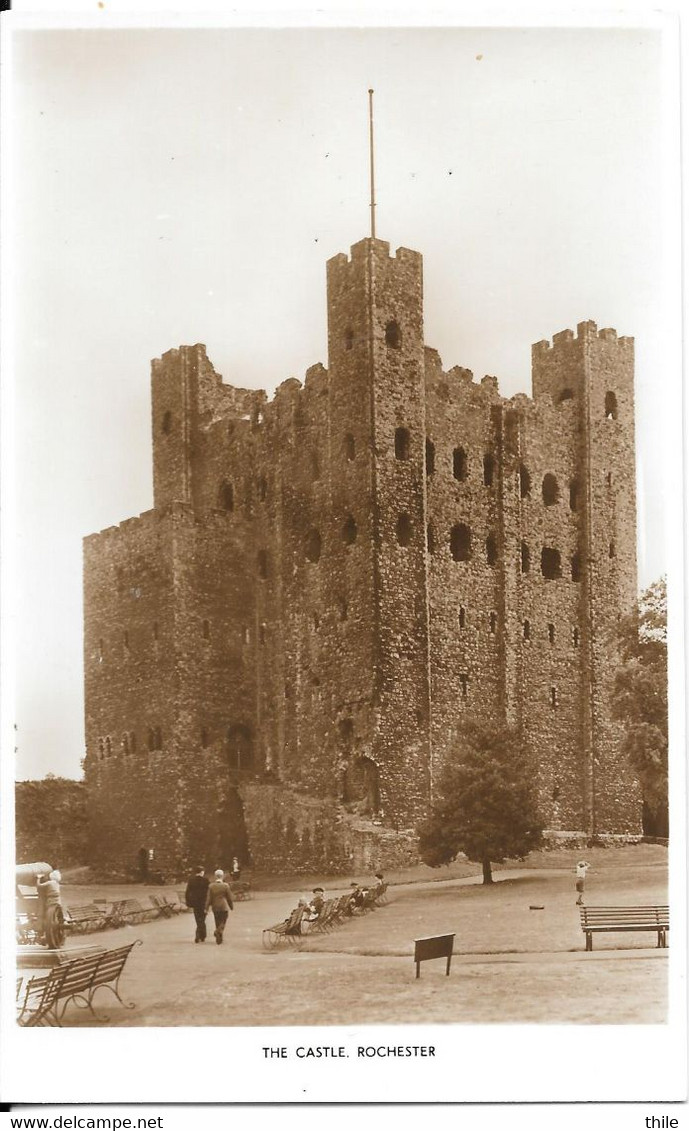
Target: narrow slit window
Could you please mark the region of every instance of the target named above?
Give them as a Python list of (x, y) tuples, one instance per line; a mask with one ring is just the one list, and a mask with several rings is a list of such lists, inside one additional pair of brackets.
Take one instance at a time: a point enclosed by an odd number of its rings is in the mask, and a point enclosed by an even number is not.
[(525, 498), (530, 495), (531, 487), (531, 477), (527, 468), (522, 464), (519, 469), (519, 475), (520, 497)]
[(462, 695), (463, 698), (467, 698), (468, 692), (468, 676), (463, 673), (459, 675), (460, 686)]
[(555, 627), (553, 623), (548, 623), (548, 638), (551, 645), (555, 643)]
[(489, 620), (490, 630), (491, 634), (496, 634), (497, 628), (497, 615), (495, 612), (491, 612)]
[(617, 399), (615, 393), (611, 391), (607, 391), (605, 398), (605, 418), (608, 420), (616, 420), (618, 416), (618, 410)]
[(544, 476), (542, 487), (542, 493), (543, 501), (546, 506), (551, 506), (556, 504), (559, 499), (559, 489), (557, 481), (554, 475), (549, 473)]
[(426, 475), (429, 476), (435, 473), (435, 444), (427, 437), (425, 448), (425, 459)]
[(347, 433), (344, 438), (344, 451), (346, 460), (350, 462), (355, 460), (356, 451), (355, 439), (352, 433)]
[(427, 549), (429, 554), (433, 554), (435, 551), (435, 538), (434, 529), (431, 523), (427, 527)]
[(483, 464), (483, 476), (484, 486), (488, 487), (492, 487), (494, 482), (495, 466), (495, 458), (491, 453), (487, 453), (484, 457)]
[(319, 531), (314, 528), (309, 531), (307, 536), (305, 548), (305, 555), (309, 562), (316, 563), (319, 561), (321, 554), (321, 537)]
[(456, 447), (453, 452), (453, 475), (456, 480), (461, 481), (467, 479), (468, 469), (467, 452), (461, 447)]
[(344, 339), (344, 347), (346, 351), (352, 350), (354, 343), (354, 334), (352, 329), (348, 328), (345, 332)]
[(522, 574), (527, 574), (530, 570), (530, 552), (528, 544), (525, 542), (521, 542), (520, 559), (520, 565)]
[(106, 757), (110, 757), (112, 753), (112, 744), (110, 736), (107, 736), (105, 740), (106, 753)]
[(570, 481), (569, 488), (569, 500), (570, 510), (575, 513), (578, 510), (579, 498), (579, 492), (580, 490), (578, 480), (574, 479)]
[(523, 639), (530, 640), (530, 620), (524, 620), (523, 625)]
[(343, 525), (342, 532), (342, 538), (346, 545), (350, 545), (354, 544), (357, 538), (358, 530), (356, 522), (353, 516), (349, 515)]
[(260, 579), (267, 579), (268, 575), (268, 552), (264, 549), (258, 550), (257, 559), (257, 571)]
[(267, 496), (268, 487), (266, 477), (260, 477), (258, 486), (259, 490), (259, 500), (262, 502), (266, 500)]
[(232, 512), (234, 509), (234, 489), (231, 483), (224, 481), (221, 485), (219, 491), (219, 508), (227, 512)]
[(386, 324), (385, 333), (385, 338), (386, 344), (389, 348), (398, 349), (402, 346), (402, 338), (400, 326), (396, 320), (391, 320)]
[(490, 533), (486, 540), (486, 558), (488, 566), (493, 566), (497, 563), (498, 557), (497, 542), (494, 534)]
[(159, 626), (156, 620), (153, 625), (153, 636), (154, 642), (158, 642), (159, 638)]
[(462, 524), (458, 524), (452, 528), (450, 538), (450, 547), (452, 556), (455, 561), (468, 561), (471, 557), (471, 532), (468, 526)]
[(162, 434), (169, 435), (172, 429), (172, 414), (169, 410), (164, 413), (162, 420), (161, 428)]
[(201, 731), (201, 746), (203, 749), (207, 749), (209, 744), (209, 737), (207, 728), (203, 727)]
[(123, 636), (123, 645), (125, 652), (129, 652), (130, 648), (129, 637), (128, 631), (124, 631)]
[(464, 629), (466, 626), (466, 610), (464, 606), (460, 606), (459, 613), (459, 625), (460, 629)]
[(571, 563), (571, 580), (574, 582), (579, 582), (581, 575), (580, 555), (576, 553), (572, 556)]
[(611, 541), (609, 545), (609, 558), (611, 559), (616, 556), (616, 548), (615, 543)]
[(105, 745), (104, 740), (101, 736), (98, 740), (98, 756), (101, 761), (105, 755)]
[(410, 434), (408, 429), (404, 427), (398, 427), (395, 432), (394, 442), (395, 454), (396, 459), (406, 462), (410, 457)]
[(580, 631), (576, 626), (573, 630), (572, 636), (573, 646), (578, 649), (580, 642)]
[(207, 642), (210, 638), (210, 622), (207, 620), (203, 620), (202, 630), (203, 638)]
[(396, 527), (396, 537), (399, 544), (404, 547), (408, 546), (412, 538), (412, 525), (411, 520), (408, 514), (403, 513), (398, 516)]
[(557, 690), (555, 687), (551, 687), (550, 692), (550, 699), (551, 707), (553, 710), (557, 708), (558, 701)]

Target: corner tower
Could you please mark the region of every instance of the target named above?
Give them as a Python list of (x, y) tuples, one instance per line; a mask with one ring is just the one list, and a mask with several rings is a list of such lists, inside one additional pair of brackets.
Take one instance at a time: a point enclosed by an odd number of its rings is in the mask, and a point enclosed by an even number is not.
[(399, 828), (411, 827), (426, 812), (430, 795), (428, 582), (426, 556), (425, 417), (422, 256), (403, 247), (392, 256), (387, 242), (368, 237), (352, 247), (350, 258), (341, 254), (328, 261), (328, 381), (333, 511), (342, 518), (343, 542), (362, 536), (362, 556), (345, 554), (340, 577), (348, 607), (363, 613), (352, 649), (368, 656), (368, 711), (341, 720), (344, 774), (355, 778), (362, 770), (370, 776), (386, 824)]

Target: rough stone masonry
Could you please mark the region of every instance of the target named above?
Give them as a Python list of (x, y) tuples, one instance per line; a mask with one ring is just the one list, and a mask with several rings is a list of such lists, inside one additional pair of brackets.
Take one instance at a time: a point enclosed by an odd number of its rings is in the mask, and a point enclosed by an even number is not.
[(154, 509), (84, 539), (86, 766), (96, 864), (131, 871), (151, 848), (157, 868), (176, 873), (197, 862), (228, 866), (233, 856), (273, 871), (336, 871), (401, 865), (414, 859), (414, 828), (429, 810), (439, 770), (466, 716), (511, 722), (534, 759), (542, 818), (553, 835), (639, 835), (642, 798), (623, 757), (609, 702), (617, 623), (636, 598), (633, 340), (587, 321), (533, 346), (533, 397), (502, 398), (493, 376), (476, 383), (467, 369), (444, 370), (436, 352), (423, 344), (422, 256), (368, 237), (328, 262), (328, 362), (282, 384), (273, 395), (225, 386), (200, 344), (171, 350), (152, 363)]

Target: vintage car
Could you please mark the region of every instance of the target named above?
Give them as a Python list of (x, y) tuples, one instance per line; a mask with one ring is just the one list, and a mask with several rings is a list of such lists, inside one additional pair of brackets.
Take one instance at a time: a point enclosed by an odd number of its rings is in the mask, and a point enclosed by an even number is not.
[(47, 946), (52, 949), (60, 948), (64, 945), (65, 931), (63, 909), (51, 885), (45, 883), (45, 891), (40, 890), (41, 883), (46, 881), (52, 870), (52, 866), (44, 862), (17, 865), (16, 870), (16, 929), (17, 941), (22, 944), (33, 943)]

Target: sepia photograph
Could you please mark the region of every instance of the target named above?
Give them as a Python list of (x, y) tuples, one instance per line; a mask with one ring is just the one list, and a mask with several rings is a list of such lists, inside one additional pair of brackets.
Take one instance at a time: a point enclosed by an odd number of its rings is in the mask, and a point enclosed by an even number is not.
[[(677, 1060), (609, 1070), (584, 1093), (563, 1065), (578, 1040), (594, 1053), (610, 1026), (625, 1049), (644, 1031), (664, 1048), (678, 1035), (669, 929), (684, 924), (681, 374), (675, 260), (678, 139), (673, 135), (674, 28), (660, 18), (566, 24), (395, 26), (230, 26), (219, 20), (119, 25), (102, 19), (3, 26), (12, 170), (4, 207), (12, 264), (3, 386), (4, 444), (4, 939), (13, 888), (14, 934), (5, 964), (3, 1022), (14, 1060), (60, 1048), (126, 1047), (212, 1050), (220, 1035), (240, 1069), (236, 1099), (372, 1100), (377, 1072), (398, 1080), (399, 1099), (600, 1099), (681, 1098)], [(507, 1040), (547, 1049), (556, 1036), (562, 1064), (551, 1077), (516, 1059), (490, 1096), (481, 1073), (454, 1082), (449, 1064)], [(171, 1071), (167, 1095), (139, 1068), (121, 1089), (122, 1100), (200, 1101)], [(58, 1072), (49, 1070), (35, 1100), (59, 1100)], [(667, 857), (678, 859), (671, 899)]]

